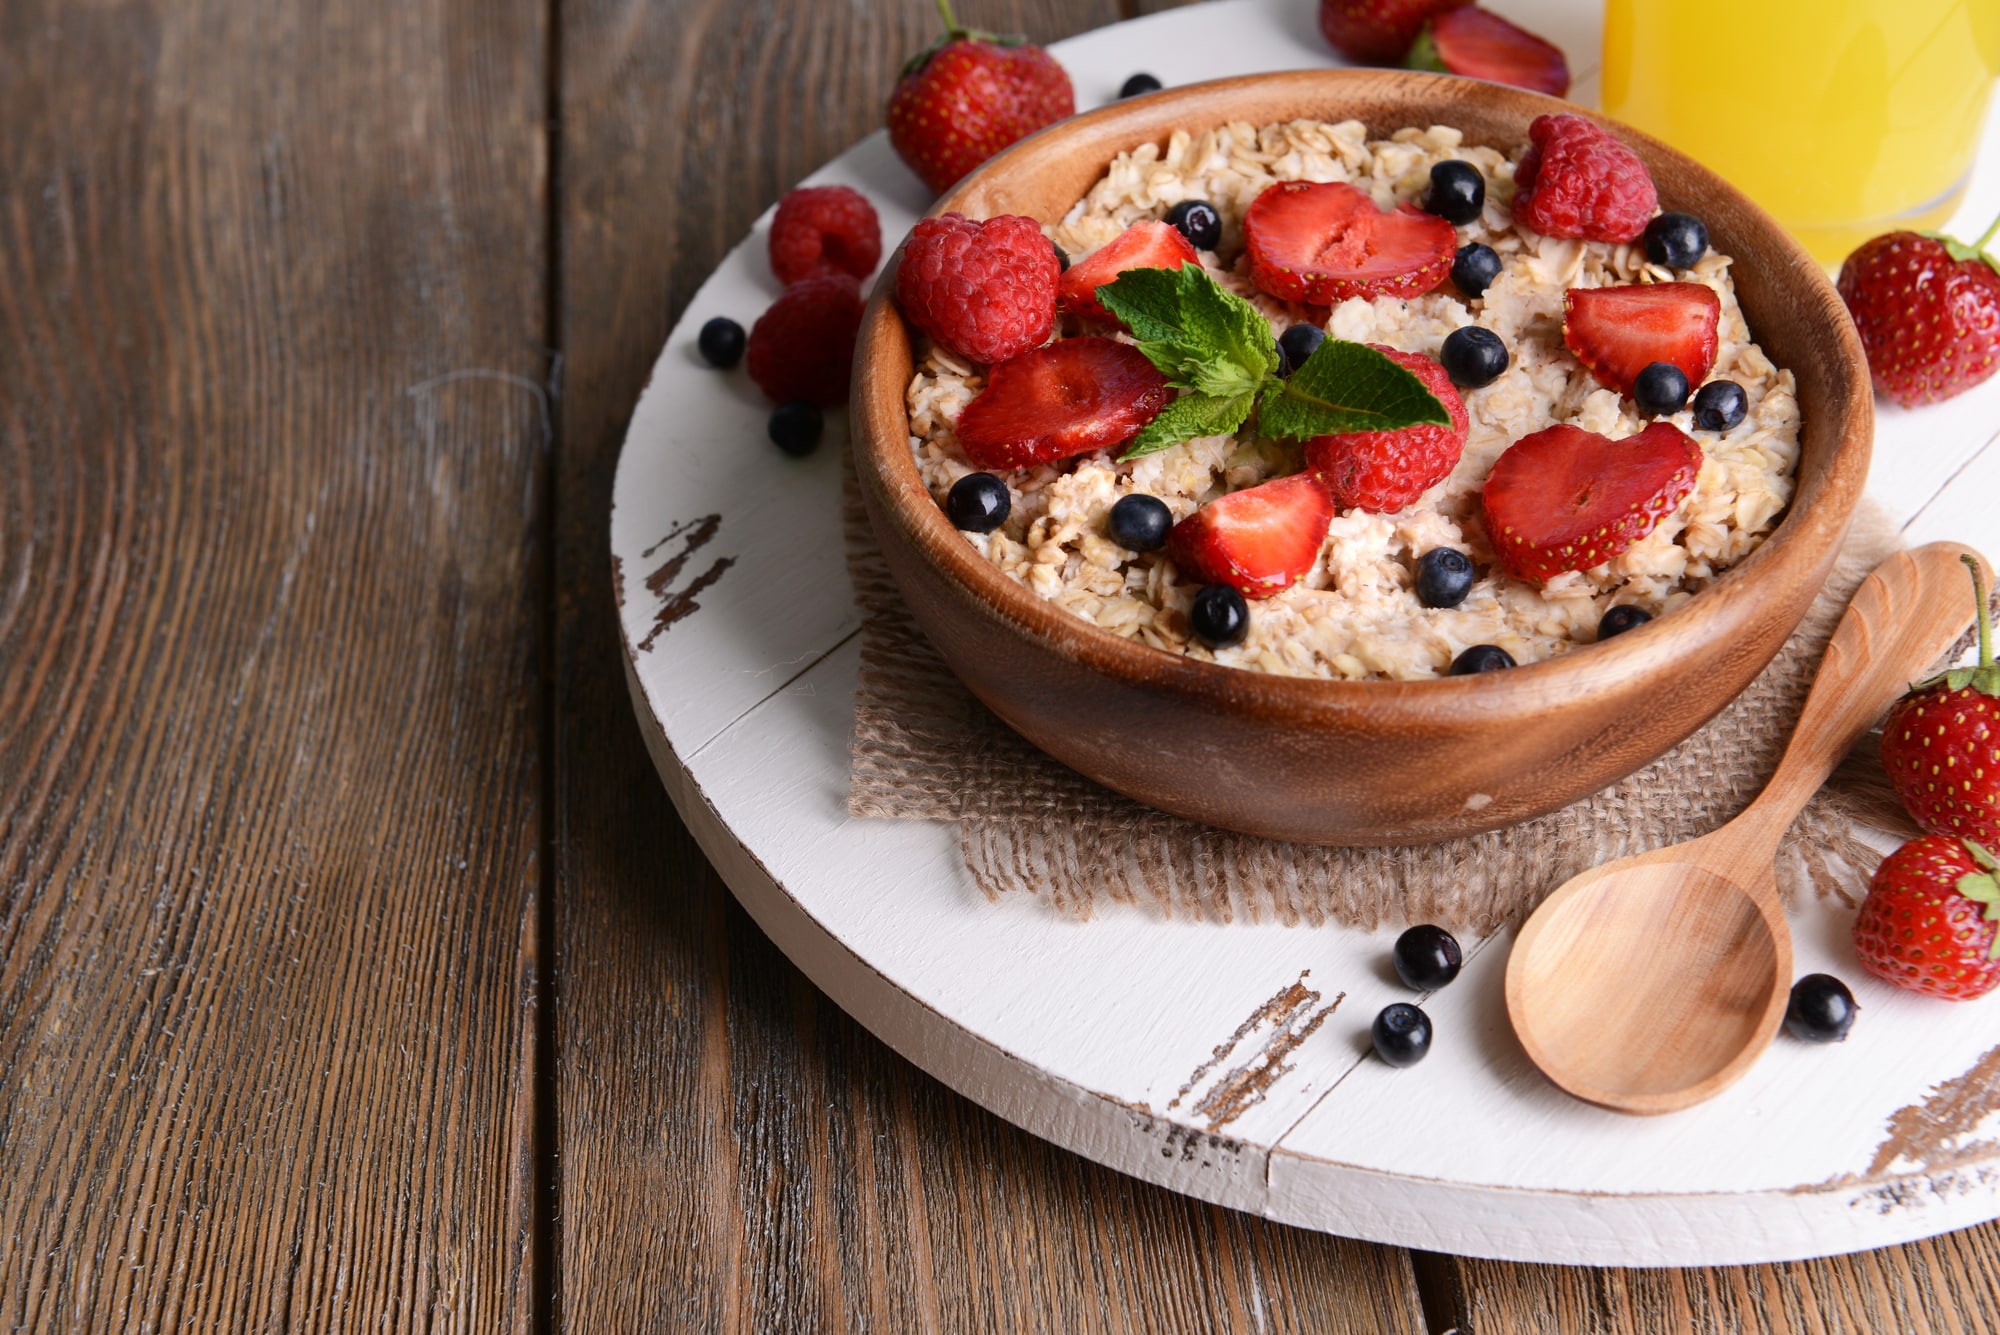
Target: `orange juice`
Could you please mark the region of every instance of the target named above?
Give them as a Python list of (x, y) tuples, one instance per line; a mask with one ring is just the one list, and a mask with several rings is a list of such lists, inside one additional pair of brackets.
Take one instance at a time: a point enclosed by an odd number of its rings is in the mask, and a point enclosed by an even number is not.
[(1952, 212), (1964, 192), (2000, 53), (2000, 0), (1607, 0), (1602, 101), (1606, 112), (1675, 145), (1742, 189), (1793, 231), (1822, 262), (1833, 265), (1863, 239), (1893, 229), (1934, 227)]

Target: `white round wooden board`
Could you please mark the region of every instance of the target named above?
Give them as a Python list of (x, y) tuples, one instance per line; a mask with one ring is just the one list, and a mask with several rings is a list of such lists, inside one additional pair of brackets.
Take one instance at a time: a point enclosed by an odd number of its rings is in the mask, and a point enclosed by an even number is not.
[[(1393, 933), (1162, 921), (1134, 908), (1073, 922), (1028, 899), (988, 903), (962, 866), (955, 829), (936, 823), (852, 820), (844, 810), (859, 628), (841, 553), (839, 424), (813, 458), (792, 461), (764, 443), (766, 404), (740, 371), (719, 374), (699, 362), (693, 334), (718, 313), (749, 324), (778, 292), (765, 260), (765, 217), (696, 295), (667, 344), (633, 418), (616, 482), (611, 554), (636, 712), (659, 770), (689, 828), (759, 924), (838, 1003), (917, 1065), (1009, 1120), (1092, 1159), (1188, 1194), (1314, 1229), (1445, 1252), (1529, 1261), (1630, 1265), (1761, 1262), (1880, 1246), (2000, 1217), (2000, 1001), (1953, 1005), (1902, 994), (1861, 974), (1847, 945), (1848, 914), (1816, 905), (1795, 919), (1799, 973), (1827, 969), (1851, 981), (1864, 1010), (1848, 1043), (1820, 1049), (1781, 1039), (1745, 1080), (1707, 1105), (1660, 1119), (1629, 1118), (1572, 1101), (1541, 1078), (1513, 1040), (1501, 1000), (1506, 938), (1475, 943), (1462, 979), (1423, 1003), (1436, 1024), (1436, 1050), (1423, 1065), (1397, 1072), (1366, 1056), (1368, 1020), (1390, 1001), (1411, 999), (1385, 965)], [(1095, 31), (1054, 47), (1086, 107), (1111, 99), (1128, 74), (1146, 69), (1172, 84), (1239, 73), (1334, 64), (1304, 0), (1221, 0)], [(2000, 556), (1999, 380), (1950, 404), (1913, 413), (1883, 409), (1871, 494), (1907, 523), (1912, 542), (1952, 536)], [(891, 247), (930, 201), (878, 133), (810, 179), (854, 185), (875, 202)], [(1568, 48), (1582, 101), (1595, 97), (1598, 6), (1554, 0), (1494, 5)], [(1962, 220), (1972, 236), (2000, 206), (2000, 125), (1994, 125)], [(1194, 1111), (1208, 1091), (1226, 1079), (1262, 1092), (1221, 1124)]]

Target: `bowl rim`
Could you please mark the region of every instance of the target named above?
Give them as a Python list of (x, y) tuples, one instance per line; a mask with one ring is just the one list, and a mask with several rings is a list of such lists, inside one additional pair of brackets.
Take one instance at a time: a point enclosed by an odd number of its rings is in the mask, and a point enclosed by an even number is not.
[(954, 528), (922, 482), (908, 444), (907, 371), (915, 365), (909, 331), (892, 297), (906, 236), (881, 268), (865, 312), (854, 365), (850, 413), (855, 468), (872, 511), (943, 577), (963, 610), (1004, 627), (1075, 663), (1120, 681), (1227, 708), (1323, 726), (1354, 714), (1459, 713), (1470, 719), (1517, 718), (1556, 706), (1572, 695), (1651, 672), (1680, 656), (1675, 647), (1746, 623), (1758, 590), (1788, 577), (1803, 582), (1838, 548), (1866, 481), (1873, 431), (1872, 391), (1863, 350), (1841, 298), (1819, 264), (1765, 211), (1706, 167), (1655, 138), (1574, 103), (1502, 85), (1421, 71), (1328, 68), (1245, 75), (1180, 86), (1118, 102), (1055, 123), (998, 154), (938, 199), (924, 217), (956, 210), (978, 218), (1005, 211), (979, 208), (989, 183), (1081, 133), (1115, 134), (1124, 150), (1162, 141), (1175, 129), (1198, 130), (1233, 119), (1213, 103), (1243, 93), (1295, 90), (1297, 101), (1349, 94), (1438, 103), (1427, 123), (1448, 125), (1451, 105), (1485, 101), (1519, 115), (1523, 127), (1540, 114), (1576, 114), (1614, 132), (1653, 167), (1668, 162), (1749, 219), (1766, 262), (1788, 269), (1810, 299), (1793, 310), (1798, 318), (1830, 322), (1843, 355), (1824, 411), (1840, 415), (1826, 466), (1806, 476), (1803, 448), (1794, 475), (1798, 485), (1771, 535), (1688, 603), (1621, 636), (1494, 673), (1412, 680), (1353, 680), (1290, 676), (1204, 660), (1128, 639), (1042, 599), (991, 564)]

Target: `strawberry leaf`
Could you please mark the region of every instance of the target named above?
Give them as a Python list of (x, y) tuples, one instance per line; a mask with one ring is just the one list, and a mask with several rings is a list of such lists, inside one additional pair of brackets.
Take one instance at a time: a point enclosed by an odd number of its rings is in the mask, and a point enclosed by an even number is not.
[(1305, 439), (1328, 434), (1398, 429), (1417, 424), (1450, 425), (1449, 413), (1418, 377), (1382, 353), (1366, 345), (1328, 338), (1291, 377), (1268, 392), (1260, 412), (1260, 429), (1265, 435), (1287, 439)]
[(1188, 440), (1235, 432), (1247, 418), (1254, 403), (1254, 395), (1244, 394), (1229, 398), (1220, 398), (1195, 392), (1184, 392), (1164, 409), (1129, 444), (1119, 459), (1125, 461), (1155, 453)]

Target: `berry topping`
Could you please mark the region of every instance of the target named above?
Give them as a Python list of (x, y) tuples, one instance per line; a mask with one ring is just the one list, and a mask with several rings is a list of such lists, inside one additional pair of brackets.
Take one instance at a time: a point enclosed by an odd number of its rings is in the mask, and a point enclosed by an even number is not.
[(1706, 254), (1709, 244), (1708, 232), (1704, 223), (1693, 215), (1681, 212), (1664, 212), (1648, 221), (1643, 233), (1644, 251), (1653, 264), (1681, 270), (1690, 269)]
[(1907, 407), (1946, 400), (1990, 378), (2000, 366), (2000, 261), (1982, 249), (2000, 230), (2000, 219), (1970, 248), (1949, 238), (1905, 232), (1892, 233), (1867, 241), (1843, 262), (1837, 286), (1857, 326), (1875, 383), (1890, 400)]
[(1925, 834), (1901, 846), (1879, 865), (1853, 927), (1853, 941), (1862, 965), (1870, 972), (1899, 987), (1952, 1000), (1965, 1000), (1985, 995), (2000, 984), (2000, 938), (1996, 938), (1995, 918), (2000, 918), (2000, 883), (1993, 875), (2000, 865), (1981, 844), (1945, 835)]
[(779, 404), (771, 413), (767, 425), (767, 433), (772, 442), (784, 453), (797, 457), (809, 456), (816, 448), (823, 433), (823, 418), (820, 408), (809, 402), (795, 400)]
[(1350, 60), (1362, 64), (1401, 64), (1425, 21), (1438, 12), (1466, 4), (1471, 0), (1321, 0), (1319, 14), (1320, 28), (1331, 45)]
[(789, 285), (810, 278), (842, 273), (861, 280), (873, 272), (883, 253), (879, 224), (875, 209), (861, 194), (845, 185), (797, 188), (780, 199), (769, 234), (769, 260), (779, 282)]
[(1562, 572), (1588, 569), (1617, 556), (1650, 533), (1692, 491), (1704, 457), (1697, 444), (1671, 424), (1661, 422), (1618, 442), (1565, 423), (1549, 427), (1514, 442), (1495, 463), (1483, 488), (1482, 502), (1488, 539), (1504, 572), (1525, 580), (1546, 580)]
[(1442, 927), (1426, 924), (1411, 927), (1400, 935), (1393, 948), (1392, 959), (1396, 973), (1405, 985), (1417, 991), (1431, 992), (1448, 985), (1459, 975), (1463, 961), (1462, 951), (1454, 936)]
[(1468, 647), (1453, 660), (1448, 676), (1473, 675), (1516, 666), (1516, 662), (1508, 652), (1497, 645), (1481, 644)]
[(1171, 207), (1165, 217), (1165, 221), (1179, 231), (1188, 242), (1198, 249), (1215, 250), (1220, 243), (1222, 234), (1222, 222), (1219, 214), (1210, 203), (1200, 200), (1185, 200)]
[(1676, 283), (1569, 289), (1564, 299), (1563, 341), (1602, 385), (1630, 395), (1642, 370), (1654, 362), (1671, 362), (1692, 385), (1702, 382), (1713, 365), (1717, 352), (1720, 303), (1714, 291), (1701, 283)]
[(1739, 383), (1727, 379), (1718, 379), (1703, 385), (1694, 396), (1693, 404), (1695, 425), (1704, 430), (1719, 432), (1730, 430), (1742, 422), (1747, 412), (1747, 396)]
[(1452, 548), (1438, 547), (1426, 551), (1417, 563), (1415, 589), (1419, 602), (1427, 607), (1440, 609), (1454, 607), (1461, 603), (1469, 593), (1476, 577), (1470, 557)]
[(1051, 246), (1057, 260), (1060, 272), (1066, 272), (1071, 266), (1071, 258), (1065, 249), (1051, 241)]
[(1388, 1065), (1399, 1068), (1411, 1066), (1422, 1060), (1429, 1052), (1432, 1040), (1432, 1025), (1426, 1014), (1416, 1006), (1405, 1003), (1396, 1003), (1384, 1008), (1375, 1018), (1371, 1027), (1371, 1041), (1376, 1054)]
[(1161, 90), (1164, 85), (1157, 77), (1149, 73), (1140, 72), (1130, 76), (1121, 87), (1118, 95), (1121, 100)]
[(1892, 786), (1916, 824), (1927, 832), (1976, 840), (1990, 848), (2000, 848), (2000, 767), (1991, 758), (2000, 745), (2000, 668), (1994, 665), (1987, 600), (1980, 568), (1970, 558), (1979, 646), (1978, 666), (1954, 669), (1917, 685), (1891, 708), (1883, 723), (1882, 762)]
[(1157, 416), (1170, 397), (1166, 379), (1138, 349), (1108, 338), (1084, 337), (1061, 340), (994, 365), (985, 389), (962, 409), (955, 430), (968, 457), (981, 467), (1013, 469), (1067, 457), (1124, 442)]
[(1640, 236), (1658, 204), (1656, 191), (1645, 164), (1623, 143), (1585, 118), (1567, 113), (1538, 116), (1529, 127), (1532, 145), (1517, 166), (1514, 219), (1545, 235), (1609, 241), (1630, 241)]
[(1141, 493), (1133, 493), (1121, 498), (1111, 507), (1107, 517), (1107, 530), (1113, 541), (1131, 551), (1143, 553), (1157, 550), (1164, 546), (1173, 522), (1171, 512), (1165, 503), (1156, 497)]
[(851, 276), (837, 275), (804, 280), (788, 288), (755, 323), (747, 340), (747, 374), (773, 402), (803, 400), (826, 407), (847, 398), (853, 352), (864, 306), (856, 282)]
[(1562, 49), (1482, 8), (1464, 7), (1436, 15), (1416, 37), (1405, 62), (1409, 68), (1449, 73), (1518, 87), (1558, 97), (1567, 95), (1571, 75)]
[(1283, 300), (1330, 306), (1351, 297), (1414, 297), (1435, 288), (1450, 271), (1458, 240), (1452, 224), (1405, 204), (1390, 212), (1381, 211), (1367, 192), (1351, 184), (1286, 181), (1266, 188), (1247, 209), (1244, 226), (1252, 280), (1262, 291)]
[(1189, 263), (1199, 265), (1199, 256), (1179, 230), (1167, 222), (1148, 220), (1136, 223), (1109, 242), (1074, 264), (1061, 275), (1058, 302), (1063, 309), (1078, 316), (1106, 322), (1115, 319), (1096, 299), (1096, 288), (1110, 283), (1127, 270), (1143, 268), (1177, 269)]
[(1312, 324), (1303, 323), (1290, 326), (1277, 338), (1281, 359), (1280, 373), (1287, 376), (1300, 367), (1325, 340), (1326, 334), (1323, 328)]
[(1611, 607), (1603, 614), (1597, 628), (1596, 639), (1600, 642), (1634, 629), (1650, 621), (1653, 616), (1642, 608), (1630, 604)]
[(988, 158), (1018, 140), (1075, 112), (1073, 88), (1061, 65), (1040, 48), (1015, 37), (1002, 37), (958, 27), (947, 0), (938, 0), (947, 31), (943, 38), (905, 66), (884, 113), (891, 145), (907, 165), (935, 192), (943, 192)]
[(1417, 376), (1450, 415), (1450, 426), (1421, 424), (1390, 431), (1367, 431), (1314, 437), (1304, 448), (1307, 467), (1327, 489), (1335, 506), (1342, 510), (1357, 509), (1372, 513), (1393, 513), (1408, 505), (1451, 473), (1462, 455), (1468, 431), (1467, 413), (1443, 366), (1422, 354), (1402, 352), (1378, 345), (1370, 345)]
[(1455, 330), (1445, 338), (1440, 351), (1440, 361), (1453, 384), (1461, 388), (1472, 389), (1484, 387), (1506, 371), (1510, 363), (1510, 355), (1503, 339), (1491, 330), (1478, 326), (1467, 326)]
[(1685, 406), (1689, 391), (1688, 377), (1679, 367), (1670, 362), (1656, 361), (1646, 365), (1634, 380), (1632, 395), (1635, 404), (1643, 414), (1656, 417), (1674, 415)]
[(1484, 176), (1471, 163), (1448, 158), (1434, 165), (1430, 173), (1430, 185), (1423, 202), (1424, 210), (1455, 225), (1465, 225), (1479, 217), (1483, 209), (1486, 193)]
[(1791, 991), (1784, 1021), (1785, 1029), (1794, 1037), (1805, 1042), (1820, 1043), (1845, 1041), (1859, 1009), (1849, 988), (1833, 975), (1814, 973), (1799, 979)]
[(1168, 539), (1168, 552), (1183, 575), (1206, 584), (1226, 584), (1249, 598), (1265, 598), (1285, 590), (1316, 563), (1333, 515), (1333, 503), (1308, 473), (1283, 477), (1221, 496), (1173, 526)]
[(961, 478), (948, 490), (945, 506), (946, 514), (957, 529), (977, 533), (991, 532), (1005, 522), (1011, 510), (1011, 497), (1007, 484), (991, 473), (975, 472)]
[(1497, 253), (1491, 247), (1481, 243), (1473, 243), (1460, 248), (1456, 253), (1450, 275), (1454, 283), (1469, 300), (1478, 300), (1501, 271), (1502, 265)]
[(1212, 647), (1227, 647), (1243, 641), (1248, 631), (1248, 608), (1243, 596), (1238, 590), (1226, 584), (1213, 584), (1201, 588), (1192, 599), (1189, 616), (1191, 627), (1197, 636)]
[(712, 366), (721, 369), (732, 367), (743, 357), (746, 343), (746, 333), (738, 322), (728, 317), (720, 316), (709, 319), (698, 333), (697, 346), (701, 357)]
[(905, 316), (951, 352), (975, 362), (993, 364), (1046, 343), (1054, 327), (1056, 293), (1061, 271), (1052, 247), (1033, 219), (1009, 214), (975, 223), (954, 212), (918, 222), (906, 243), (897, 272), (896, 298)]

